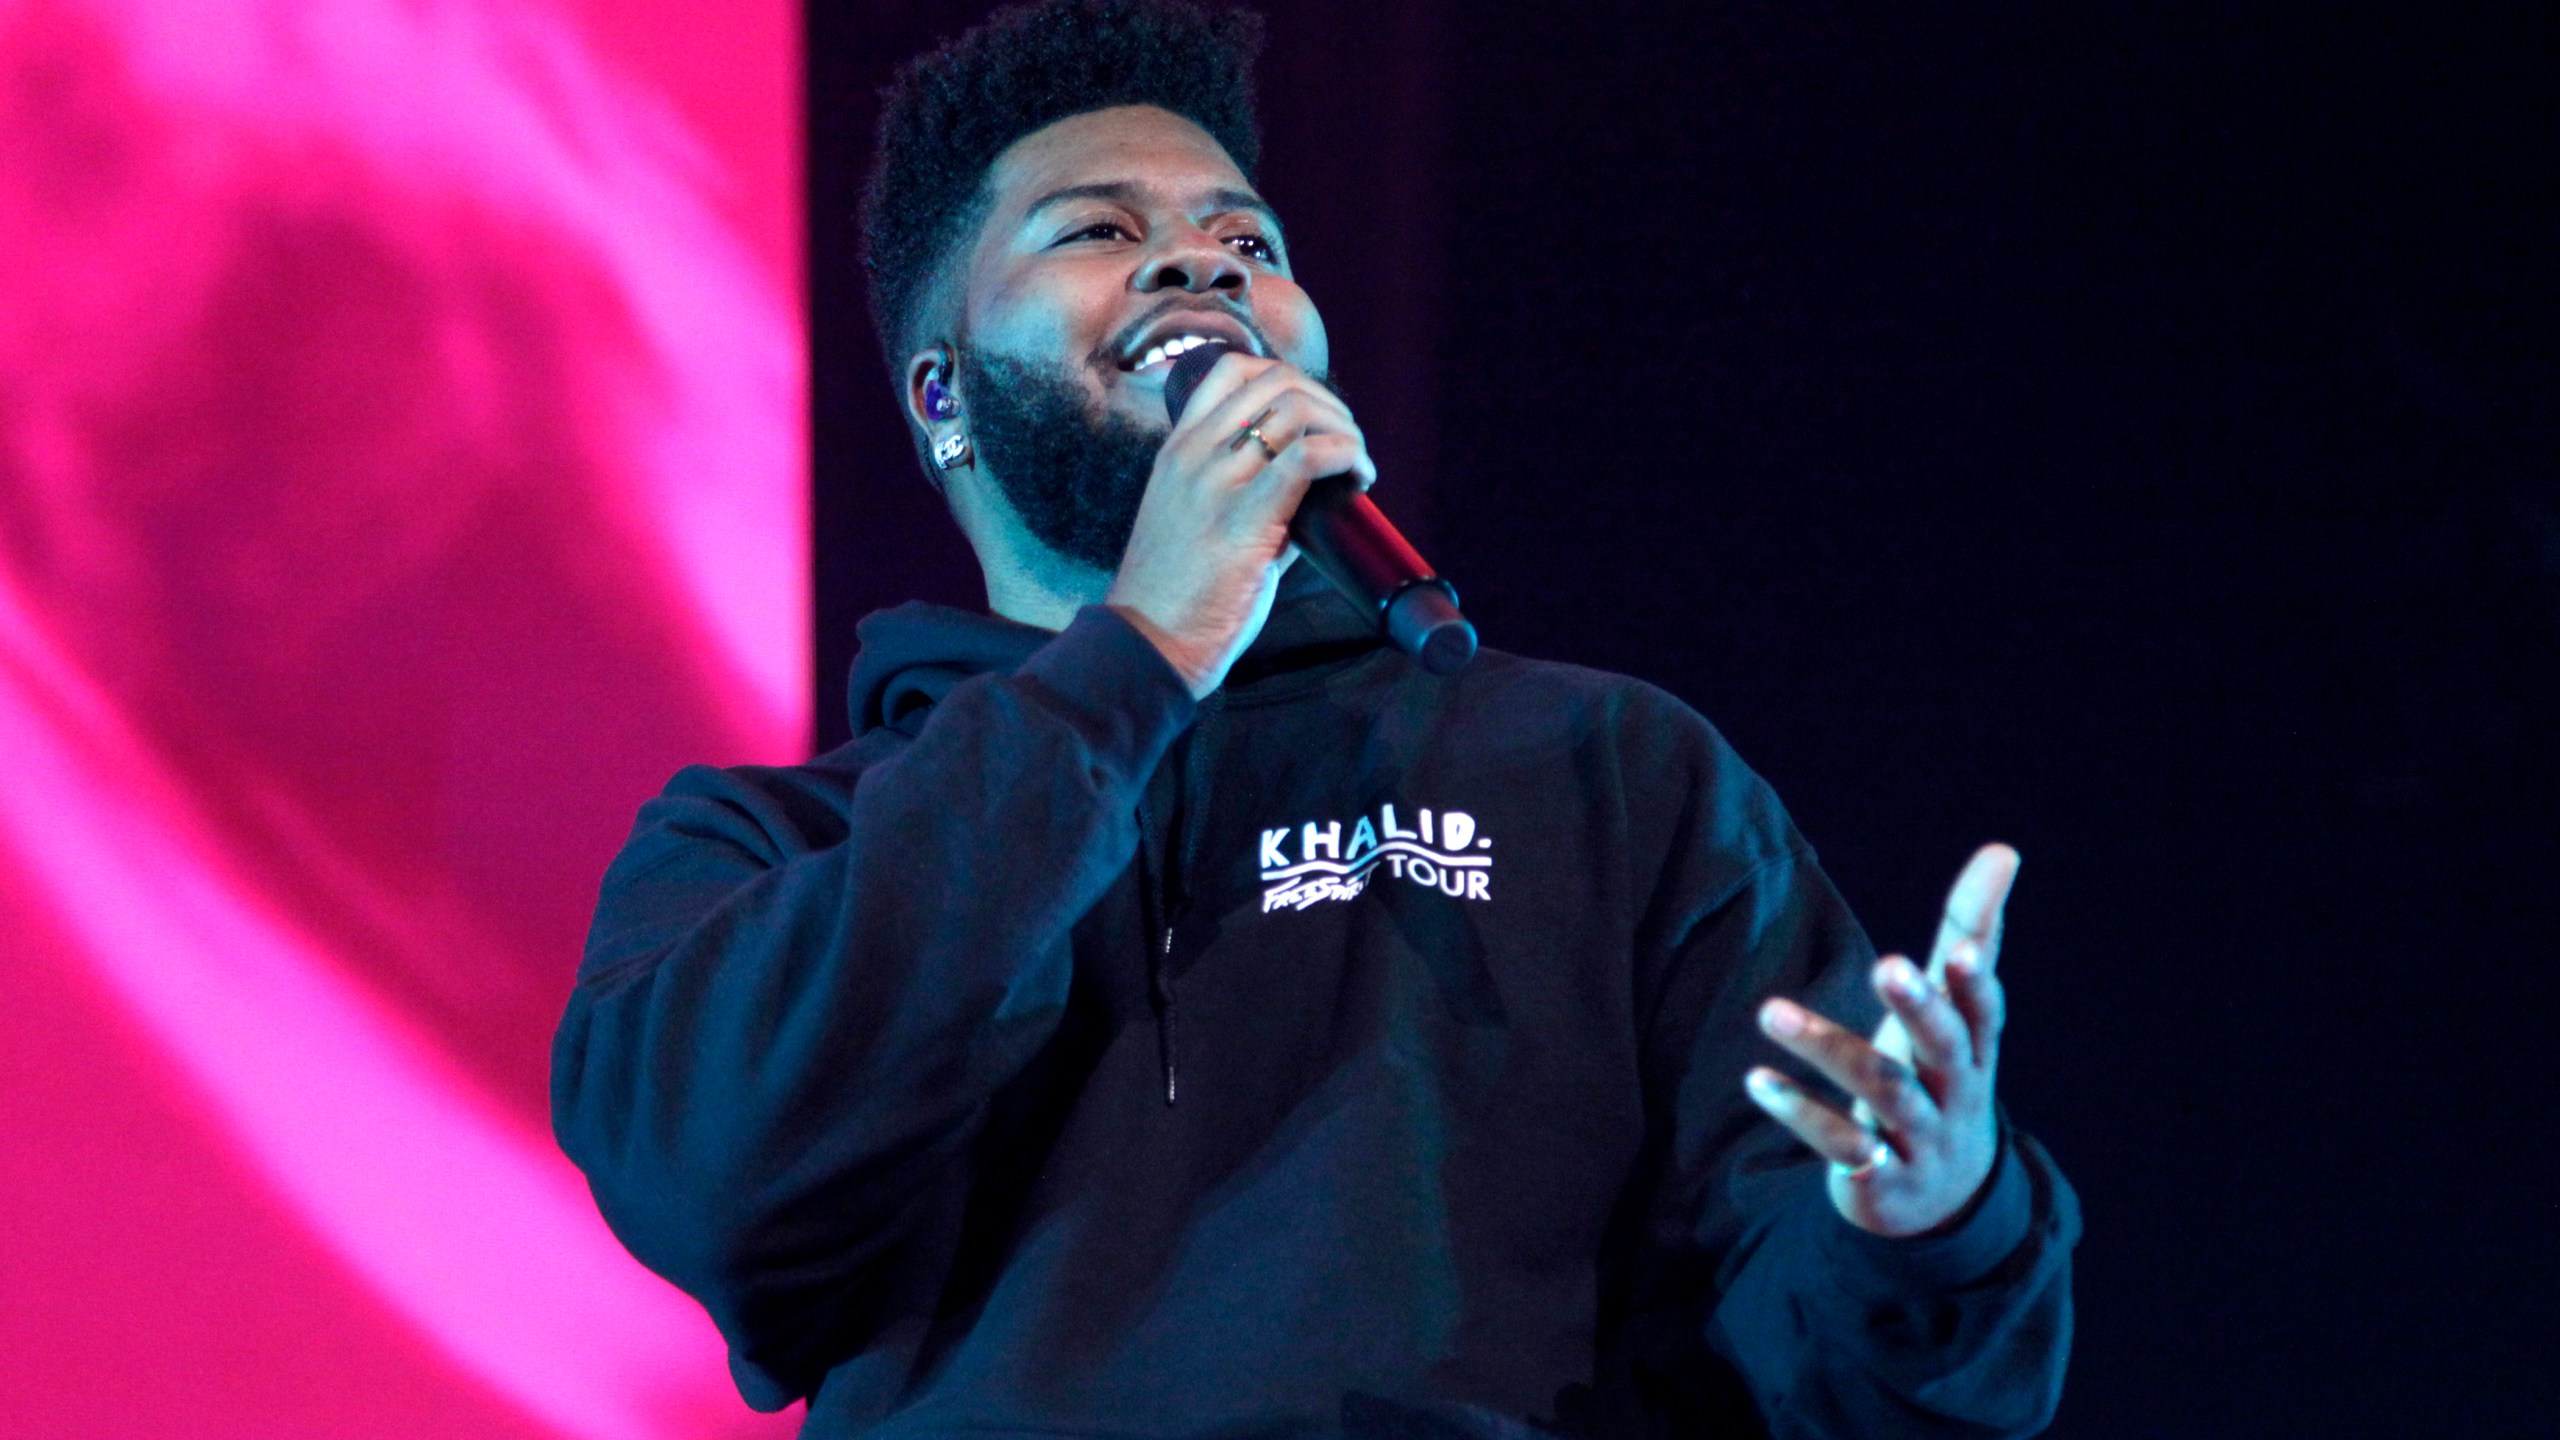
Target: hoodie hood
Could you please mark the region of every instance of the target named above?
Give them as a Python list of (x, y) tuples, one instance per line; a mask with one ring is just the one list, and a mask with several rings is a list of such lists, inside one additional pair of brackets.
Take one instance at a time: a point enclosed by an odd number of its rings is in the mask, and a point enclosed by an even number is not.
[[(856, 737), (884, 726), (913, 734), (936, 703), (955, 686), (977, 674), (1012, 672), (1056, 633), (979, 611), (923, 602), (910, 602), (868, 615), (857, 626), (859, 649), (849, 680), (849, 711)], [(1285, 573), (1264, 629), (1230, 671), (1225, 689), (1235, 691), (1284, 675), (1367, 655), (1384, 647), (1376, 628), (1307, 564), (1298, 563)]]

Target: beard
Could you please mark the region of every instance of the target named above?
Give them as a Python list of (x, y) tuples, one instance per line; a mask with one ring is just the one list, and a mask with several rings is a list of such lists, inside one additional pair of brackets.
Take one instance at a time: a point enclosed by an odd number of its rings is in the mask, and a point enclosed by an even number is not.
[(1167, 431), (1150, 430), (1119, 414), (1096, 414), (1075, 374), (1065, 366), (992, 355), (966, 345), (959, 347), (955, 362), (970, 400), (971, 439), (992, 481), (1034, 537), (1063, 558), (1105, 573), (1117, 572)]

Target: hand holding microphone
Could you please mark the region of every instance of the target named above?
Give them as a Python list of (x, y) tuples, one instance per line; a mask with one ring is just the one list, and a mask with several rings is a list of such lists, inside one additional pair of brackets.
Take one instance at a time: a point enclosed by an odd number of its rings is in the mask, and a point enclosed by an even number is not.
[(1126, 553), (1106, 601), (1131, 620), (1202, 697), (1214, 689), (1266, 620), (1280, 575), (1299, 548), (1393, 640), (1435, 673), (1450, 673), (1473, 655), (1475, 631), (1456, 610), (1454, 593), (1428, 569), (1362, 492), (1376, 474), (1359, 430), (1340, 398), (1295, 367), (1212, 341), (1179, 357), (1165, 385), (1174, 430), (1161, 449)]
[[(1365, 493), (1376, 473), (1363, 448), (1355, 464), (1318, 472), (1318, 478), (1307, 483), (1288, 523), (1289, 534), (1311, 563), (1396, 644), (1432, 674), (1452, 674), (1471, 660), (1478, 645), (1475, 628), (1460, 612), (1455, 588), (1436, 574)], [(1178, 429), (1186, 411), (1220, 358), (1235, 347), (1213, 340), (1188, 351), (1176, 360), (1164, 388), (1169, 417)], [(1264, 427), (1288, 423), (1280, 411), (1295, 394), (1245, 420), (1229, 447), (1239, 449), (1250, 439), (1276, 465), (1285, 449), (1272, 443)]]
[[(1364, 439), (1340, 400), (1293, 365), (1240, 353), (1214, 377), (1159, 449), (1126, 551), (1105, 600), (1148, 637), (1199, 697), (1213, 691), (1265, 622), (1282, 572), (1295, 553), (1287, 527), (1312, 479), (1336, 472), (1370, 473)], [(1248, 422), (1256, 422), (1270, 450), (1242, 437)]]

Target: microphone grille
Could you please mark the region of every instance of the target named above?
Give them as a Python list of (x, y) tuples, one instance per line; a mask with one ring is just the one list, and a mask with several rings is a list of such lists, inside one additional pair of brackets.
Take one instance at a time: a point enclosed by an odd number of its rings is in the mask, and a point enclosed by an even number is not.
[(1164, 396), (1170, 423), (1178, 426), (1192, 396), (1218, 358), (1238, 347), (1226, 341), (1210, 340), (1187, 351), (1175, 359), (1165, 381)]

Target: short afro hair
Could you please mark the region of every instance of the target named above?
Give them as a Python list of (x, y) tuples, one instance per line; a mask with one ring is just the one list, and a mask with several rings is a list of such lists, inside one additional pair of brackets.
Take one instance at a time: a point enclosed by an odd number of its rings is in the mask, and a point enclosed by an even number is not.
[(984, 179), (995, 159), (1016, 140), (1066, 117), (1121, 105), (1152, 105), (1189, 119), (1216, 139), (1250, 181), (1259, 160), (1259, 139), (1249, 76), (1263, 39), (1260, 16), (1237, 9), (1209, 11), (1183, 0), (1037, 0), (1000, 9), (979, 27), (907, 63), (884, 93), (875, 159), (861, 210), (875, 324), (890, 368), (896, 371), (937, 273), (981, 211)]

